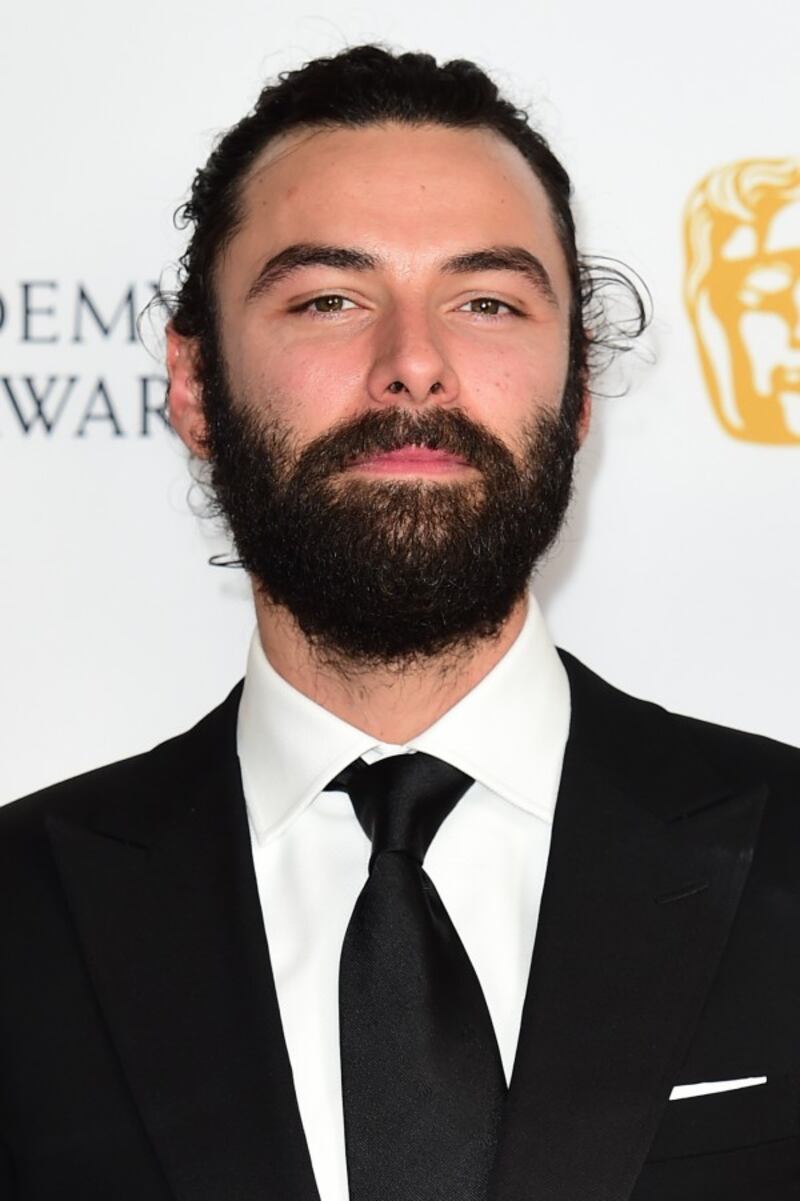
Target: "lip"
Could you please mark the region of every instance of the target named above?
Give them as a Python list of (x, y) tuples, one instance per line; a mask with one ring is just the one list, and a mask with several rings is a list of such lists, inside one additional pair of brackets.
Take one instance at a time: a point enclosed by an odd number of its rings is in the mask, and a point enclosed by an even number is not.
[(439, 474), (463, 470), (469, 466), (463, 458), (445, 451), (410, 445), (387, 452), (382, 452), (362, 458), (353, 466), (353, 470), (363, 470), (380, 474), (431, 472)]

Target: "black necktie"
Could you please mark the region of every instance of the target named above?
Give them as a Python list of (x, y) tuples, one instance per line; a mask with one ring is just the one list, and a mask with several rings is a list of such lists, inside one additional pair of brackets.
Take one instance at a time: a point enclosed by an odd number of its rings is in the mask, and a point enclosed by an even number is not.
[(440, 824), (473, 782), (466, 774), (435, 758), (420, 752), (389, 757), (369, 766), (357, 759), (327, 787), (348, 792), (360, 822), (373, 844), (368, 880), (358, 898), (344, 939), (340, 967), (340, 1023), (343, 1097), (350, 1201), (484, 1201), (507, 1089), (491, 1020), (477, 976), (440, 898), (421, 865)]

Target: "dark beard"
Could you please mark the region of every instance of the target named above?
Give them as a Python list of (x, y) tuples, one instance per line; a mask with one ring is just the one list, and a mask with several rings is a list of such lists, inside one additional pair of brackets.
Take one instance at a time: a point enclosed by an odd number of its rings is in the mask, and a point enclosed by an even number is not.
[[(265, 598), (289, 611), (321, 660), (343, 667), (396, 667), (449, 652), (465, 650), (497, 634), (526, 590), (535, 565), (553, 541), (568, 509), (577, 441), (574, 400), (562, 404), (560, 414), (542, 412), (525, 434), (521, 466), (503, 442), (458, 409), (428, 408), (417, 414), (405, 408), (374, 410), (332, 428), (295, 455), (290, 431), (234, 401), (221, 370), (210, 371), (204, 384), (213, 506), (231, 530), (241, 563)], [(410, 443), (456, 454), (481, 473), (477, 480), (453, 482), (345, 477), (337, 474), (365, 455), (399, 448)]]

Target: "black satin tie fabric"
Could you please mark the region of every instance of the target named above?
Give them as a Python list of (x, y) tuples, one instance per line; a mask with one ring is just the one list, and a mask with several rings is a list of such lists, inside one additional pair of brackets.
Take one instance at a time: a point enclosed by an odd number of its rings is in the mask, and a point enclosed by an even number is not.
[(373, 847), (368, 880), (358, 898), (344, 939), (340, 967), (340, 1019), (342, 1079), (350, 1201), (485, 1201), (507, 1089), (494, 1031), (479, 981), (461, 941), (431, 881), (421, 867), (426, 852), (441, 823), (472, 784), (472, 778), (432, 756), (420, 752), (389, 757), (369, 766), (357, 759), (327, 787), (347, 792)]

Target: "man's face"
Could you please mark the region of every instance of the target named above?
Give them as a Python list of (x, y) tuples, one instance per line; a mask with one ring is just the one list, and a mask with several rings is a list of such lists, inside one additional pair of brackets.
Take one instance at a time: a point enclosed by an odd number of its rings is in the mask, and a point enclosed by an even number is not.
[[(252, 410), (286, 423), (299, 449), (337, 423), (386, 407), (461, 409), (519, 451), (522, 427), (540, 411), (558, 408), (566, 378), (570, 295), (565, 263), (542, 187), (516, 149), (489, 132), (391, 126), (296, 133), (268, 148), (243, 191), (243, 223), (218, 266), (217, 285), (221, 345), (231, 391)], [(272, 258), (294, 245), (350, 249), (375, 259), (375, 268), (309, 265), (287, 273), (269, 286), (258, 288), (259, 273)], [(498, 247), (520, 247), (538, 259), (547, 275), (541, 281), (515, 270), (447, 270), (448, 263), (458, 257)], [(432, 465), (396, 466), (397, 475), (430, 475), (443, 470)], [(398, 380), (408, 391), (392, 391)]]
[(190, 446), (211, 458), (213, 486), (244, 563), (265, 598), (288, 607), (306, 634), (333, 657), (397, 663), (495, 632), (523, 592), (534, 563), (554, 537), (568, 500), (577, 429), (561, 417), (565, 388), (581, 386), (568, 378), (570, 294), (566, 265), (544, 191), (521, 155), (503, 140), (485, 131), (390, 126), (298, 132), (267, 148), (243, 188), (241, 223), (217, 265), (218, 332), (213, 345), (204, 347), (200, 421), (181, 403), (180, 340), (170, 335), (172, 418)]

